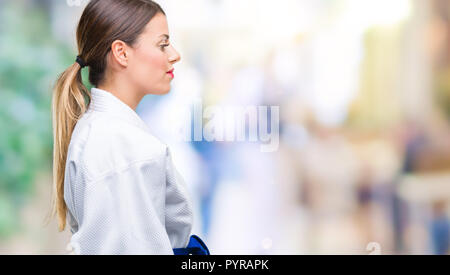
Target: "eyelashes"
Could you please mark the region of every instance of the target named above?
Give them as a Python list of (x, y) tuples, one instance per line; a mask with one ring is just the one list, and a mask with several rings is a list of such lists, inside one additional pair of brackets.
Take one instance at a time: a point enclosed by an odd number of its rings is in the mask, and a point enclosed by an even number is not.
[(171, 44), (163, 44), (165, 45), (161, 45), (160, 48), (163, 52), (164, 51), (166, 47), (167, 47)]

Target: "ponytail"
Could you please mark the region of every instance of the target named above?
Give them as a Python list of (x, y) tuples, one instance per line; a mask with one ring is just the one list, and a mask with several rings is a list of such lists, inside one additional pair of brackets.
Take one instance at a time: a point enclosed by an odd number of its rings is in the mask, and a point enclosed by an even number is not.
[(81, 70), (79, 63), (75, 63), (60, 75), (56, 83), (53, 91), (52, 108), (53, 132), (54, 143), (53, 148), (53, 183), (52, 206), (51, 217), (57, 216), (59, 231), (64, 231), (66, 224), (66, 215), (67, 207), (64, 200), (64, 184), (65, 168), (68, 148), (70, 143), (71, 136), (75, 126), (80, 117), (84, 114), (87, 108), (86, 99), (91, 99), (87, 89), (82, 83)]

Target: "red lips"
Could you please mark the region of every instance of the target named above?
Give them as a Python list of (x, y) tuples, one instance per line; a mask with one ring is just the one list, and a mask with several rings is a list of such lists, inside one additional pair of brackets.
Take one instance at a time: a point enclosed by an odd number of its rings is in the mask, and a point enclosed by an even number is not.
[(174, 69), (171, 70), (166, 73), (169, 74), (173, 79), (174, 77), (174, 72), (173, 74), (174, 70)]

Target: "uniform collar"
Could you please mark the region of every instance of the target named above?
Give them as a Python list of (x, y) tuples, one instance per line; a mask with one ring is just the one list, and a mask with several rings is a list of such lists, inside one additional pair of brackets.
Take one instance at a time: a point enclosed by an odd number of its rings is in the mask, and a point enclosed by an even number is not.
[(89, 110), (97, 112), (107, 113), (117, 118), (126, 120), (126, 121), (135, 125), (147, 131), (149, 130), (147, 125), (139, 116), (135, 111), (122, 101), (111, 93), (107, 91), (101, 89), (95, 88), (91, 88), (91, 101), (89, 106)]

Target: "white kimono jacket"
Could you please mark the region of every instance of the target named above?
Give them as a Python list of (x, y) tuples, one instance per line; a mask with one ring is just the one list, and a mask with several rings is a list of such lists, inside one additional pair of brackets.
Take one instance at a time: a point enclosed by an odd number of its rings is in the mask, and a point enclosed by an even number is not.
[(92, 99), (87, 111), (78, 122), (74, 130), (69, 147), (65, 171), (64, 198), (68, 208), (68, 223), (73, 233), (70, 244), (76, 254), (173, 254), (173, 248), (185, 248), (189, 241), (193, 220), (192, 205), (188, 198), (188, 192), (184, 182), (173, 165), (169, 148), (151, 135), (147, 126), (131, 108), (112, 94), (96, 88), (91, 88)]

